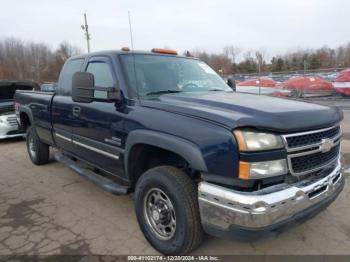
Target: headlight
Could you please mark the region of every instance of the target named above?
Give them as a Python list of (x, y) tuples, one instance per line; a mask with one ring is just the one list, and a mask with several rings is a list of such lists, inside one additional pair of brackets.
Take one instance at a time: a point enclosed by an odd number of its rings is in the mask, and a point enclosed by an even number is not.
[(280, 136), (268, 133), (251, 131), (247, 130), (236, 130), (235, 129), (234, 134), (238, 142), (240, 152), (241, 151), (259, 151), (266, 150), (279, 149), (284, 147), (283, 142)]
[(285, 159), (279, 159), (281, 160), (276, 160), (260, 162), (252, 162), (250, 163), (242, 161), (239, 162), (239, 177), (242, 179), (260, 179), (269, 177), (273, 176), (277, 176), (286, 174), (288, 171), (287, 163)]

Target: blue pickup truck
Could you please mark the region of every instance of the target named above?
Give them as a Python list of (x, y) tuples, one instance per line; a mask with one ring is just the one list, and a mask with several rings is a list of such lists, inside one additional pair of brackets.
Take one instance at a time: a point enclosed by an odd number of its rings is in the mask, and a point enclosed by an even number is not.
[(251, 240), (278, 233), (315, 215), (334, 201), (343, 188), (345, 181), (341, 170), (340, 151), (342, 113), (339, 109), (272, 97), (234, 93), (208, 65), (198, 59), (180, 56), (172, 50), (154, 49), (149, 52), (135, 52), (125, 48), (119, 51), (107, 51), (76, 56), (67, 60), (61, 72), (55, 92), (17, 91), (15, 98), (17, 118), (20, 124), (27, 132), (27, 148), (31, 161), (38, 166), (49, 162), (49, 147), (56, 148), (55, 158), (95, 184), (115, 194), (134, 194), (136, 218), (146, 238), (155, 249), (164, 254), (186, 254), (200, 245), (205, 232), (212, 235), (232, 239)]

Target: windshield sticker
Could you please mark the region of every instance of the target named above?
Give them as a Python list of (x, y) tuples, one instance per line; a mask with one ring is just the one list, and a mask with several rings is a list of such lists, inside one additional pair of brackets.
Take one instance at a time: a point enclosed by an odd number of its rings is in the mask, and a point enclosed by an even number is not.
[(206, 64), (202, 62), (198, 62), (198, 64), (206, 73), (211, 74), (215, 74), (216, 76), (216, 72)]

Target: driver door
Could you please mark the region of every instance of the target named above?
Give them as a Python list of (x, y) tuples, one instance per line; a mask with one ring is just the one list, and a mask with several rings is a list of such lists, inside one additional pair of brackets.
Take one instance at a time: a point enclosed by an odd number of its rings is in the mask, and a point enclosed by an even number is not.
[[(94, 101), (90, 103), (84, 103), (74, 102), (73, 107), (74, 126), (73, 127), (73, 149), (76, 155), (98, 167), (108, 172), (123, 177), (121, 155), (123, 151), (121, 147), (121, 142), (124, 132), (124, 113), (120, 112), (116, 104), (111, 102)], [(86, 66), (85, 71), (94, 74), (95, 86), (104, 88), (108, 88), (116, 86), (117, 80), (116, 74), (110, 57), (91, 57)]]

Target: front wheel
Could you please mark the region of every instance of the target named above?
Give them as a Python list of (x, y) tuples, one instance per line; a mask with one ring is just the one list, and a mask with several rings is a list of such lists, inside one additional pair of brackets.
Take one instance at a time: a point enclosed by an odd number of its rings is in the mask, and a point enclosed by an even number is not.
[(48, 163), (49, 159), (49, 146), (40, 141), (40, 140), (34, 128), (32, 126), (28, 128), (26, 138), (27, 150), (31, 160), (34, 164), (38, 165), (42, 165)]
[(161, 166), (149, 170), (141, 176), (136, 186), (135, 193), (135, 209), (139, 225), (143, 233), (152, 246), (161, 253), (167, 255), (181, 255), (189, 252), (199, 246), (203, 238), (203, 232), (200, 219), (197, 194), (197, 186), (185, 173), (176, 168), (168, 166)]

